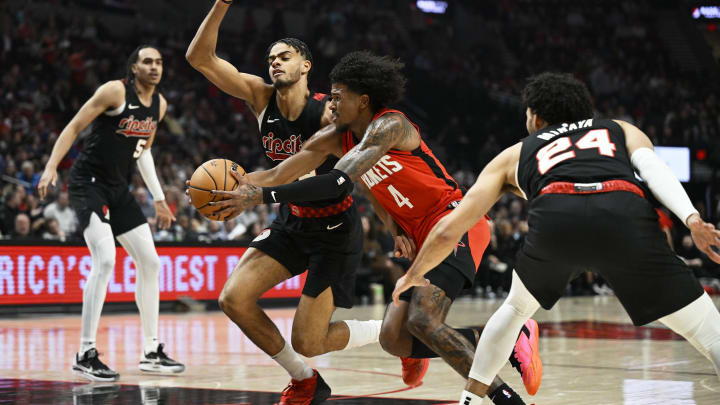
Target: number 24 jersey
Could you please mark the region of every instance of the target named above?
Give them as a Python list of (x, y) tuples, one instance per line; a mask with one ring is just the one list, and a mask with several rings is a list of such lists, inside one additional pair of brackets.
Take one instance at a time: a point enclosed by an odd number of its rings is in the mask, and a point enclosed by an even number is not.
[(642, 187), (641, 183), (636, 179), (630, 160), (625, 141), (625, 135), (622, 127), (614, 121), (605, 119), (588, 119), (573, 123), (566, 123), (550, 126), (530, 135), (522, 140), (521, 154), (517, 170), (518, 184), (529, 200), (535, 198), (543, 187), (553, 182), (594, 183), (610, 180), (624, 180)]

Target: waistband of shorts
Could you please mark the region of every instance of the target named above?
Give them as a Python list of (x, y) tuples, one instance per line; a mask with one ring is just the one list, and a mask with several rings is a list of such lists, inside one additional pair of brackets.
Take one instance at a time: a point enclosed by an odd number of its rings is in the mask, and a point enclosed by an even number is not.
[(340, 214), (348, 210), (352, 205), (354, 200), (350, 194), (344, 200), (336, 204), (324, 207), (303, 207), (288, 203), (288, 206), (292, 215), (303, 218), (316, 218), (327, 217)]
[(644, 193), (640, 187), (626, 180), (611, 180), (603, 182), (589, 183), (555, 182), (549, 184), (542, 188), (539, 193), (540, 195), (547, 194), (592, 194), (616, 191), (622, 191), (631, 192), (645, 198)]

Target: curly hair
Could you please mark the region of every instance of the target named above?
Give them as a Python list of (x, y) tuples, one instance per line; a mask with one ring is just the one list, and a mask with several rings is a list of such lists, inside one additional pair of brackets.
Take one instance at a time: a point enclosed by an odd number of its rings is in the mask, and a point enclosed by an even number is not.
[(311, 67), (308, 73), (308, 78), (309, 80), (312, 69), (313, 58), (309, 48), (307, 44), (301, 40), (296, 38), (284, 38), (274, 42), (270, 44), (266, 51), (265, 56), (265, 60), (267, 60), (271, 51), (272, 47), (279, 43), (283, 43), (293, 48), (303, 57), (311, 63)]
[(406, 79), (401, 71), (405, 65), (397, 59), (386, 56), (378, 56), (368, 51), (356, 51), (345, 55), (330, 73), (330, 79), (332, 83), (341, 83), (345, 85), (351, 90), (360, 94), (365, 94), (369, 96), (371, 108), (375, 111), (399, 101), (404, 95)]
[(529, 78), (526, 86), (522, 92), (523, 105), (551, 125), (567, 122), (574, 122), (593, 117), (593, 106), (591, 96), (585, 84), (567, 73), (557, 73), (545, 72)]

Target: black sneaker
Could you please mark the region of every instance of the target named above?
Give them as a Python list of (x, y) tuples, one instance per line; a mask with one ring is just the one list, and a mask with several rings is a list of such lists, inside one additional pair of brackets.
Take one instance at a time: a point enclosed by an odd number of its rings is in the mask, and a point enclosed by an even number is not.
[(160, 343), (156, 351), (144, 354), (139, 364), (140, 370), (148, 372), (171, 373), (179, 373), (184, 371), (185, 367), (184, 365), (168, 357), (164, 350), (164, 344)]
[(119, 378), (119, 374), (107, 366), (101, 361), (99, 359), (97, 350), (93, 348), (84, 353), (81, 358), (77, 353), (72, 369), (81, 376), (92, 381), (117, 381)]

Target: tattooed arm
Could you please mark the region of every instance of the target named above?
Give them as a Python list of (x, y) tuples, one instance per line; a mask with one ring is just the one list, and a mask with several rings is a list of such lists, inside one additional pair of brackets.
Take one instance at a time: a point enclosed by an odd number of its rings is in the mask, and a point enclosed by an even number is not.
[(248, 184), (244, 184), (235, 191), (227, 192), (217, 190), (213, 192), (227, 199), (209, 204), (230, 211), (244, 210), (261, 203), (301, 201), (313, 201), (339, 198), (345, 195), (349, 195), (353, 188), (353, 182), (359, 179), (361, 175), (370, 169), (389, 149), (396, 148), (411, 150), (419, 144), (419, 135), (417, 131), (407, 119), (400, 114), (391, 113), (385, 115), (370, 123), (361, 142), (346, 153), (329, 173), (289, 184), (276, 187), (259, 187)]
[(401, 114), (394, 113), (385, 115), (370, 123), (361, 142), (345, 154), (335, 166), (336, 169), (344, 173), (353, 181), (357, 180), (385, 155), (392, 148), (412, 149), (419, 144), (419, 135), (411, 123)]

